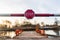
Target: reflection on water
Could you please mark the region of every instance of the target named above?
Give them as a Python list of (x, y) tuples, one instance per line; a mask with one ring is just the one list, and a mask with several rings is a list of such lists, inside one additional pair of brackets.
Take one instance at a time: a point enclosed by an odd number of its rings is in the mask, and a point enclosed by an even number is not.
[(54, 35), (60, 36), (60, 29), (59, 31), (55, 30), (57, 31), (51, 30), (45, 30), (46, 35), (47, 34)]
[(53, 35), (57, 35), (57, 33), (56, 33), (52, 30), (45, 30), (45, 33), (48, 34)]
[(0, 36), (7, 36), (13, 38), (15, 36), (16, 36), (14, 31), (0, 31)]

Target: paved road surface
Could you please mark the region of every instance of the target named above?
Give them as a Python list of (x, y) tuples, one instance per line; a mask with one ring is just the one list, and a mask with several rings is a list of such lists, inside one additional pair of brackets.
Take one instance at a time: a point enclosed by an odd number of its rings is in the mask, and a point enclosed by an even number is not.
[(16, 37), (41, 37), (39, 38), (44, 37), (46, 36), (42, 36), (35, 31), (24, 31), (23, 33)]
[(42, 36), (34, 31), (26, 31), (24, 32), (15, 38), (11, 39), (4, 39), (7, 40), (60, 40), (60, 38), (49, 38), (51, 39), (47, 38), (45, 37), (47, 36)]

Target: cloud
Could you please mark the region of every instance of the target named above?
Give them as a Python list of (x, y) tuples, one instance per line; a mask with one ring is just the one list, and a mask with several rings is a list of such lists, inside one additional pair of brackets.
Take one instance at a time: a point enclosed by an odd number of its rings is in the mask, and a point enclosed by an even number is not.
[[(53, 13), (54, 14), (58, 13), (59, 15), (60, 11), (60, 3), (57, 2), (59, 1), (53, 0), (42, 0), (41, 3), (40, 2), (38, 8), (41, 10), (40, 8), (43, 8), (41, 12)], [(44, 9), (45, 9), (45, 10), (44, 11)]]
[(37, 13), (54, 13), (54, 14), (58, 13), (59, 15), (60, 11), (60, 4), (59, 0), (55, 1), (57, 0), (0, 0), (0, 13), (10, 13), (8, 14), (13, 13), (24, 13), (27, 9), (31, 9), (35, 11)]
[(24, 4), (23, 0), (20, 1), (20, 0), (15, 1), (17, 0), (4, 0), (6, 1), (3, 0), (1, 1), (0, 2), (0, 13), (7, 13), (5, 14), (10, 13), (22, 13), (20, 12), (24, 13), (25, 11), (28, 7), (28, 6)]

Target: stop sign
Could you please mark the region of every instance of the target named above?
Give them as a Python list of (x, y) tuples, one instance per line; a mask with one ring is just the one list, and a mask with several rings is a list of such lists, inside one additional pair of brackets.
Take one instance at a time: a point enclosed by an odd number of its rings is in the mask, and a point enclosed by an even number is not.
[(28, 9), (25, 13), (25, 17), (28, 19), (32, 19), (35, 15), (34, 11), (29, 9), (29, 11)]

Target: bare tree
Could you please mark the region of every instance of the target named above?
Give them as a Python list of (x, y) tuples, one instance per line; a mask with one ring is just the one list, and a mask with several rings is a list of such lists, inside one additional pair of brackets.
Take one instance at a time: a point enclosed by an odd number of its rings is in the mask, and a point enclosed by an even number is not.
[(6, 27), (7, 25), (7, 28), (11, 28), (11, 22), (8, 20), (4, 20), (3, 23)]

